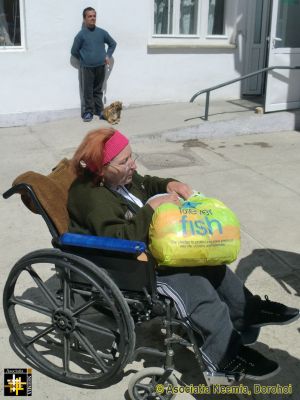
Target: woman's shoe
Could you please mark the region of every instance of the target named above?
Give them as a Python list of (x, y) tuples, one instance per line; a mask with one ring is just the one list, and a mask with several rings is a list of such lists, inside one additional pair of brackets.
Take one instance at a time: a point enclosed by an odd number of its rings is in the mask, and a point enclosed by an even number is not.
[(269, 300), (268, 296), (265, 296), (265, 300), (260, 299), (258, 296), (254, 296), (259, 298), (255, 307), (251, 317), (248, 322), (251, 327), (256, 327), (256, 328), (268, 325), (283, 325), (291, 323), (299, 318), (299, 309), (288, 307), (280, 303), (274, 302)]
[(241, 340), (243, 345), (251, 345), (255, 344), (257, 340), (260, 333), (260, 328), (254, 327), (249, 327), (248, 329), (242, 332), (240, 332), (241, 336)]
[(268, 359), (254, 349), (245, 346), (241, 346), (239, 350), (237, 355), (233, 358), (226, 361), (220, 365), (218, 372), (224, 373), (228, 375), (237, 375), (242, 378), (246, 378), (252, 380), (264, 380), (274, 376), (280, 371), (279, 365), (274, 361)]

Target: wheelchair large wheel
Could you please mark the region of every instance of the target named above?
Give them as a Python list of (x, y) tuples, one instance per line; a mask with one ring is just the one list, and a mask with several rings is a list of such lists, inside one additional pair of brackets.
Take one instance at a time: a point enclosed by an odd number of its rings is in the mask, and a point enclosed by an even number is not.
[[(69, 384), (81, 386), (94, 385), (100, 387), (105, 385), (122, 371), (132, 356), (135, 345), (134, 325), (129, 308), (121, 292), (108, 275), (99, 267), (85, 259), (56, 249), (47, 249), (30, 253), (18, 261), (12, 269), (5, 286), (3, 302), (6, 320), (15, 344), (24, 357), (46, 375)], [(97, 305), (104, 311), (99, 312)]]
[(128, 393), (131, 400), (174, 400), (176, 396), (172, 393), (172, 389), (178, 386), (176, 378), (172, 374), (168, 376), (166, 380), (162, 381), (160, 380), (165, 372), (164, 368), (154, 367), (150, 367), (142, 370), (133, 375), (129, 383), (128, 388)]

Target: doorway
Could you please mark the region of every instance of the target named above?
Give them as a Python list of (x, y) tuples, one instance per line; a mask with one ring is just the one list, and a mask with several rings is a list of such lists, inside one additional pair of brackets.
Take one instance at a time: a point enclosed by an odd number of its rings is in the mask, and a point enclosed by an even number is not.
[[(270, 0), (252, 0), (247, 2), (247, 20), (246, 29), (245, 52), (245, 56), (244, 73), (245, 75), (263, 68), (267, 66), (268, 42), (270, 14)], [(265, 74), (261, 74), (247, 79), (242, 82), (242, 96), (246, 97), (249, 96), (262, 96), (264, 93), (265, 79)]]
[(266, 84), (265, 107), (265, 112), (276, 111), (300, 108), (300, 38), (299, 31), (300, 9), (300, 0), (273, 0), (270, 34), (270, 44), (268, 52), (268, 66), (295, 67), (299, 69), (277, 69), (268, 71)]

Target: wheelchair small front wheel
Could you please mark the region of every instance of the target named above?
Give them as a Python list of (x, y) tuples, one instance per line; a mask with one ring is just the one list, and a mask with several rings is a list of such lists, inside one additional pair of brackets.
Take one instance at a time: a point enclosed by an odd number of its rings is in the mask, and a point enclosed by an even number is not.
[(177, 381), (175, 377), (172, 372), (164, 381), (161, 381), (161, 378), (166, 371), (165, 369), (157, 367), (150, 367), (142, 370), (136, 373), (131, 379), (128, 386), (128, 393), (131, 400), (174, 400), (176, 395), (172, 393), (174, 388), (178, 386)]

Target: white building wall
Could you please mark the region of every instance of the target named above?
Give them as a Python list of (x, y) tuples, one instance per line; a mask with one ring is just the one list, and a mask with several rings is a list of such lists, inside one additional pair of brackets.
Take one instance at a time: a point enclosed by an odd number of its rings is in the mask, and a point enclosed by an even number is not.
[[(151, 39), (152, 17), (152, 0), (131, 0), (126, 2), (122, 0), (92, 0), (87, 2), (82, 0), (24, 0), (25, 27), (26, 41), (24, 50), (0, 50), (0, 77), (1, 81), (0, 112), (0, 126), (19, 125), (78, 113), (80, 105), (79, 94), (78, 71), (70, 62), (70, 50), (74, 37), (81, 27), (82, 19), (82, 10), (87, 6), (93, 6), (97, 11), (97, 25), (109, 31), (118, 44), (114, 56), (114, 64), (107, 82), (106, 103), (120, 99), (124, 105), (187, 101), (196, 91), (241, 75), (239, 55), (237, 49), (210, 49), (198, 48), (151, 50), (147, 46)], [(239, 98), (240, 85), (234, 84), (214, 93), (214, 98)], [(229, 0), (234, 5), (237, 0)]]

